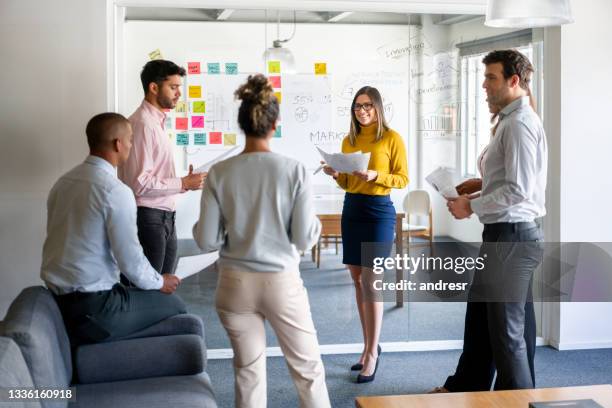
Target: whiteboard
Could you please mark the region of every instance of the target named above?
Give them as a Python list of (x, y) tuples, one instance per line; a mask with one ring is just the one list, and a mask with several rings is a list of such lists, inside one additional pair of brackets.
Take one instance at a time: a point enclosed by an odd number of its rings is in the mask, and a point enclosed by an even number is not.
[(321, 157), (315, 147), (320, 145), (318, 135), (332, 131), (332, 91), (330, 77), (311, 74), (297, 74), (295, 75), (282, 75), (281, 101), (280, 110), (281, 114), (279, 124), (281, 128), (280, 137), (272, 139), (272, 149), (277, 152), (300, 161), (308, 168), (317, 168)]

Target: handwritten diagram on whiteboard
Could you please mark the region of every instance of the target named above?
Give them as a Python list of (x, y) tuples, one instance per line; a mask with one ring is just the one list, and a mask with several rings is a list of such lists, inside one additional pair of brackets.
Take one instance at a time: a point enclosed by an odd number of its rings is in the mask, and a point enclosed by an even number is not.
[(332, 93), (330, 79), (326, 76), (304, 75), (283, 75), (283, 96), (281, 106), (281, 120), (284, 138), (273, 141), (279, 150), (279, 152), (302, 161), (309, 166), (317, 165), (319, 156), (315, 148), (322, 133), (329, 133), (332, 129)]

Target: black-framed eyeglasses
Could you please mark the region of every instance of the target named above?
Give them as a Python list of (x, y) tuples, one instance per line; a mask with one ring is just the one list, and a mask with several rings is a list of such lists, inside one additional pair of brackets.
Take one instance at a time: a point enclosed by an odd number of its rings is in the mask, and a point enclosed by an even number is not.
[(355, 103), (353, 106), (353, 111), (357, 112), (361, 110), (362, 108), (367, 112), (368, 112), (372, 109), (374, 105), (371, 103), (367, 103), (361, 104)]

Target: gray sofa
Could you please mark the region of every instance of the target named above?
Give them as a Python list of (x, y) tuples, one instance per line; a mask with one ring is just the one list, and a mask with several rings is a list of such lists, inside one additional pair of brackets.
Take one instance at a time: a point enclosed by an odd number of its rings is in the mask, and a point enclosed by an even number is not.
[(206, 372), (206, 352), (202, 322), (198, 317), (189, 314), (171, 317), (137, 333), (115, 341), (81, 346), (71, 353), (69, 342), (61, 314), (53, 297), (47, 289), (39, 286), (24, 289), (11, 305), (3, 322), (0, 322), (0, 388), (25, 387), (66, 389), (75, 386), (76, 396), (74, 401), (54, 402), (47, 400), (32, 402), (0, 402), (1, 407), (62, 407), (121, 408), (128, 407), (141, 408), (173, 407), (180, 408), (217, 407), (208, 376)]

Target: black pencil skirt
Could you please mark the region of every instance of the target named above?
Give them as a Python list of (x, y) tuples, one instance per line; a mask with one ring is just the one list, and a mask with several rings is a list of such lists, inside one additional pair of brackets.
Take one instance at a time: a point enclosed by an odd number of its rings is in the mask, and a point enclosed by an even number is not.
[(395, 209), (389, 195), (382, 196), (346, 193), (344, 201), (341, 223), (343, 250), (343, 263), (347, 265), (354, 265), (372, 268), (374, 257), (389, 257), (394, 239), (396, 216)]

